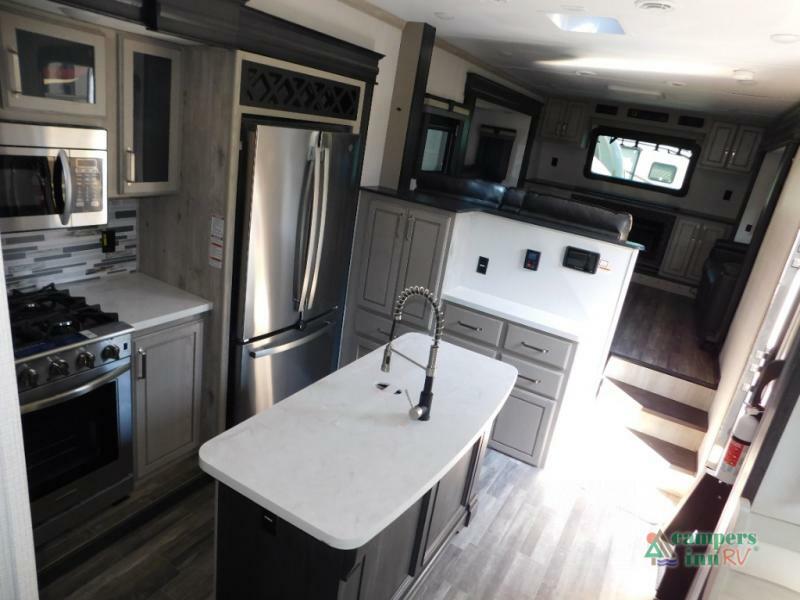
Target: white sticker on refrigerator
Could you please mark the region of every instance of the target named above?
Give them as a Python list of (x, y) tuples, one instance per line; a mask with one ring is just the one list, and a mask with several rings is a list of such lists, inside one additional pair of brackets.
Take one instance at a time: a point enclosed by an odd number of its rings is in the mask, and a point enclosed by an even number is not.
[(224, 251), (224, 218), (217, 215), (212, 215), (210, 222), (209, 246), (208, 255), (209, 265), (214, 268), (221, 269), (222, 267)]

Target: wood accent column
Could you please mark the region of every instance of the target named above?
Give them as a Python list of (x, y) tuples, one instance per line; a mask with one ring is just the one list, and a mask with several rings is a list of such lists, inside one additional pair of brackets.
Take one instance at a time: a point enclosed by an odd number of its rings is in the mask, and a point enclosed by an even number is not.
[(390, 114), (380, 180), (381, 186), (402, 191), (408, 190), (414, 173), (414, 169), (421, 133), (424, 99), (435, 39), (435, 28), (426, 23), (408, 22), (403, 30), (392, 99), (392, 109)]

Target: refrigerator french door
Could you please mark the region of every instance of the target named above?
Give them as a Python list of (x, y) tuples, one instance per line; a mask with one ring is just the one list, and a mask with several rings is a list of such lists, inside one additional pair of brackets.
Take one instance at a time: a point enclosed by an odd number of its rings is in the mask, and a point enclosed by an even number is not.
[(227, 424), (233, 425), (265, 409), (333, 371), (338, 361), (338, 350), (357, 199), (356, 136), (347, 132), (264, 124), (246, 119), (243, 124), (243, 148), (241, 160), (237, 223), (238, 276), (235, 285), (236, 302), (232, 325), (232, 354)]

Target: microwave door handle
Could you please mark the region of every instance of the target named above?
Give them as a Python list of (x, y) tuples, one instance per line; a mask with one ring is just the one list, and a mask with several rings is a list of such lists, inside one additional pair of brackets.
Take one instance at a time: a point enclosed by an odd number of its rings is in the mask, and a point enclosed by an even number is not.
[(318, 281), (325, 234), (329, 192), (330, 166), (330, 148), (326, 147), (321, 147), (322, 179), (322, 186), (320, 215), (316, 248), (316, 253), (314, 271), (308, 303), (309, 310), (313, 305), (315, 300)]
[[(66, 151), (62, 149), (58, 153), (57, 159), (61, 165), (61, 171), (63, 179), (64, 201), (64, 206), (60, 218), (62, 225), (66, 226), (69, 222), (73, 211), (73, 182), (69, 158)], [(61, 185), (61, 182), (55, 182), (55, 185)]]
[(90, 392), (118, 378), (130, 369), (130, 364), (126, 362), (126, 364), (116, 368), (76, 388), (69, 389), (40, 400), (20, 405), (20, 413), (24, 414), (40, 410), (62, 403)]
[(313, 169), (313, 187), (311, 217), (308, 238), (308, 248), (304, 268), (303, 281), (300, 298), (300, 311), (308, 310), (308, 306), (311, 284), (311, 272), (317, 250), (316, 244), (316, 240), (319, 219), (320, 187), (321, 149), (316, 145), (313, 149), (314, 160)]

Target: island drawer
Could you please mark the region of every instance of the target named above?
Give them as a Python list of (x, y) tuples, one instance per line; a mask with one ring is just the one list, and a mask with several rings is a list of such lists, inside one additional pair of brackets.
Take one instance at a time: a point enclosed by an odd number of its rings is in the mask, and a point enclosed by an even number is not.
[(555, 399), (559, 399), (565, 377), (563, 373), (542, 365), (523, 360), (504, 354), (501, 358), (501, 360), (517, 368), (518, 372), (518, 376), (516, 386), (524, 390), (527, 390), (548, 398)]
[(490, 446), (517, 459), (536, 466), (542, 466), (556, 411), (556, 402), (518, 389), (514, 389), (496, 419), (492, 430)]
[(498, 353), (496, 349), (485, 346), (459, 337), (446, 332), (443, 336), (444, 340), (453, 344), (491, 358), (496, 358)]
[[(358, 309), (355, 315), (355, 330), (359, 335), (367, 337), (384, 344), (388, 342), (392, 323), (390, 319), (376, 315), (362, 309)], [(395, 332), (395, 338), (415, 330), (415, 329), (401, 323), (398, 326)]]
[(575, 348), (575, 343), (537, 331), (512, 324), (509, 325), (504, 345), (504, 349), (563, 370), (567, 368)]
[(445, 330), (462, 337), (473, 339), (492, 346), (499, 346), (504, 321), (449, 303), (445, 305)]

